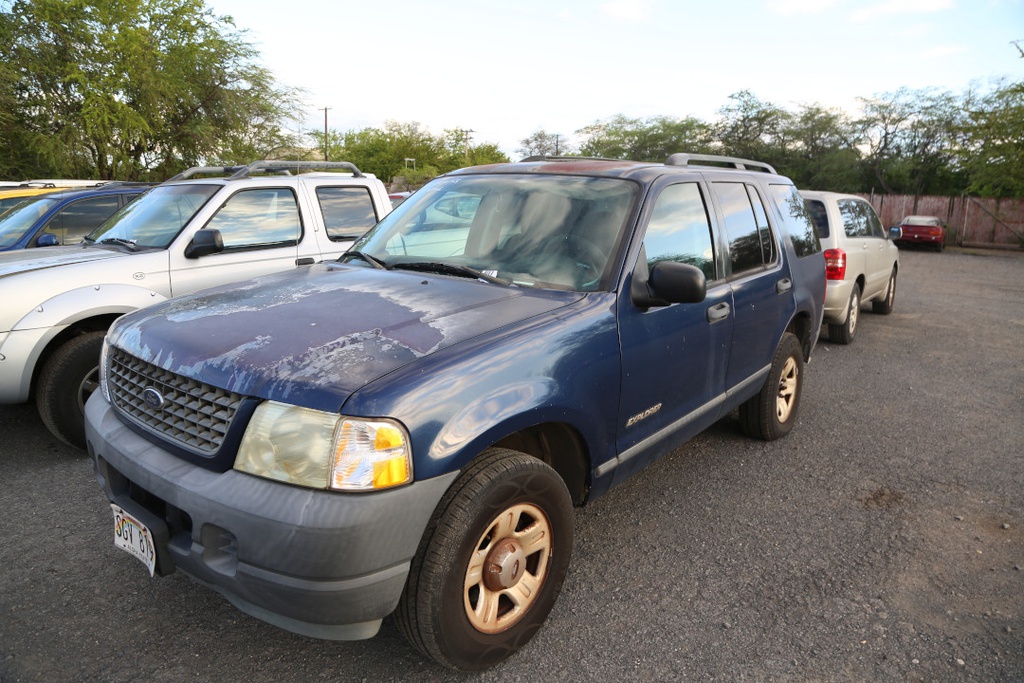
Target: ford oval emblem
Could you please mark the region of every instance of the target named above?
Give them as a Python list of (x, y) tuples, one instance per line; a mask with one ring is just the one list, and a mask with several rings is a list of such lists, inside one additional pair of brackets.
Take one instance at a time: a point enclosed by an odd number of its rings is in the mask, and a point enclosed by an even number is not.
[(151, 387), (147, 387), (142, 394), (142, 401), (150, 408), (156, 410), (162, 409), (166, 403), (165, 399), (159, 391)]

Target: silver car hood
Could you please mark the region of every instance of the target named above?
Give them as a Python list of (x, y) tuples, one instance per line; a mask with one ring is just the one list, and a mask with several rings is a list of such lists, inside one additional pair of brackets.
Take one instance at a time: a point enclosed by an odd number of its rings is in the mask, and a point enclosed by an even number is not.
[(113, 250), (76, 246), (66, 247), (48, 247), (20, 250), (0, 253), (0, 278), (12, 275), (85, 262), (97, 261), (126, 256), (127, 254)]

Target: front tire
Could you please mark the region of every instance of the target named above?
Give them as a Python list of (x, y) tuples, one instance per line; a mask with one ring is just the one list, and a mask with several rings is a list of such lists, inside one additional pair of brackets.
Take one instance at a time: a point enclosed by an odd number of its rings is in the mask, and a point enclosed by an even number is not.
[(846, 345), (852, 343), (855, 336), (860, 313), (861, 293), (859, 285), (855, 284), (852, 290), (846, 319), (842, 324), (828, 324), (829, 334), (829, 338), (834, 342)]
[(56, 349), (43, 366), (36, 385), (36, 400), (38, 412), (43, 422), (53, 435), (68, 444), (80, 448), (85, 448), (84, 407), (86, 400), (99, 386), (99, 360), (105, 331), (92, 331), (72, 338)]
[(802, 348), (796, 336), (786, 332), (779, 344), (765, 384), (759, 393), (740, 406), (739, 413), (741, 427), (747, 435), (768, 441), (780, 438), (788, 434), (796, 423), (803, 382), (804, 360)]
[(507, 449), (491, 449), (467, 467), (441, 500), (425, 532), (394, 616), (398, 627), (409, 642), (423, 654), (450, 669), (481, 670), (501, 662), (524, 646), (541, 627), (556, 600), (569, 563), (573, 536), (573, 511), (570, 495), (560, 476), (541, 460)]

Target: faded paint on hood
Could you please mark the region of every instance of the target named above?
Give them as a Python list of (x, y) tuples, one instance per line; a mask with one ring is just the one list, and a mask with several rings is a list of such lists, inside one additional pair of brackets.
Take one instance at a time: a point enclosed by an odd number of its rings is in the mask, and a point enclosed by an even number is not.
[(28, 272), (67, 265), (123, 257), (126, 253), (107, 249), (76, 246), (62, 247), (46, 247), (12, 251), (0, 253), (0, 278), (20, 273)]
[(508, 288), (468, 279), (326, 264), (175, 299), (120, 318), (110, 333), (111, 343), (131, 354), (170, 371), (237, 393), (335, 412), (352, 392), (372, 381), (423, 356), (494, 329), (562, 307), (583, 297), (582, 293)]

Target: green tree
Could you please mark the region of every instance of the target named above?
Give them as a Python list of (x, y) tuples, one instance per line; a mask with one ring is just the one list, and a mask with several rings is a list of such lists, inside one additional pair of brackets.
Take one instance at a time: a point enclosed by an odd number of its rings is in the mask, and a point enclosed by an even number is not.
[(888, 193), (929, 194), (958, 194), (964, 188), (965, 180), (959, 164), (960, 132), (963, 128), (964, 105), (962, 100), (947, 92), (937, 92), (930, 89), (914, 90), (901, 90), (862, 100), (863, 115), (858, 124), (868, 151), (865, 159), (866, 181)]
[(442, 157), (439, 161), (439, 167), (443, 173), (469, 166), (497, 163), (506, 163), (510, 160), (494, 143), (484, 143), (477, 145), (473, 145), (471, 135), (473, 131), (465, 129), (446, 129), (440, 139), (443, 147)]
[(566, 140), (565, 136), (557, 133), (552, 134), (542, 130), (538, 130), (520, 141), (521, 147), (515, 151), (524, 158), (534, 156), (568, 156), (574, 154), (573, 148)]
[[(405, 178), (404, 186), (417, 187), (436, 176), (469, 165), (509, 162), (508, 158), (495, 144), (487, 143), (471, 145), (465, 130), (446, 130), (442, 136), (432, 135), (418, 123), (402, 123), (388, 120), (383, 128), (369, 128), (342, 132), (328, 131), (328, 152), (331, 160), (349, 161), (365, 172), (372, 173), (389, 184), (397, 177)], [(324, 131), (313, 130), (308, 133), (317, 149), (323, 150)]]
[(817, 105), (805, 105), (788, 119), (788, 129), (785, 136), (790, 145), (785, 154), (775, 154), (772, 158), (785, 158), (785, 164), (777, 169), (788, 176), (801, 188), (845, 192), (860, 192), (860, 168), (861, 156), (858, 150), (859, 138), (854, 122), (844, 113), (836, 109), (827, 109)]
[(969, 179), (968, 191), (980, 195), (996, 197), (1024, 197), (1024, 82), (1018, 82), (1000, 88), (969, 109), (963, 130), (965, 136), (964, 145), (960, 152), (962, 162)]
[(14, 117), (0, 120), (0, 138), (6, 146), (17, 143), (24, 151), (17, 156), (19, 174), (134, 179), (148, 175), (160, 177), (197, 163), (221, 162), (242, 163), (294, 144), (295, 137), (284, 132), (284, 124), (298, 112), (298, 91), (279, 86), (268, 70), (256, 63), (257, 53), (229, 18), (215, 16), (201, 0), (0, 0), (2, 19), (0, 59), (13, 73)]
[[(996, 91), (975, 104), (968, 102), (965, 107), (967, 111), (962, 130), (964, 144), (960, 150), (961, 160), (969, 181), (968, 191), (987, 196), (1024, 198), (1024, 80), (1000, 86)], [(1023, 60), (1024, 52), (1020, 41), (1013, 41), (1013, 45)]]
[(784, 167), (790, 150), (788, 134), (792, 126), (790, 113), (774, 104), (762, 102), (747, 89), (729, 96), (731, 103), (719, 109), (720, 118), (713, 128), (715, 137), (721, 147), (721, 153), (731, 156), (767, 162), (779, 167)]
[(580, 153), (585, 156), (663, 162), (669, 155), (679, 152), (704, 153), (712, 151), (712, 131), (709, 125), (693, 117), (675, 118), (664, 116), (641, 119), (628, 118), (621, 114), (604, 121), (598, 121), (576, 132), (586, 139), (580, 148)]

